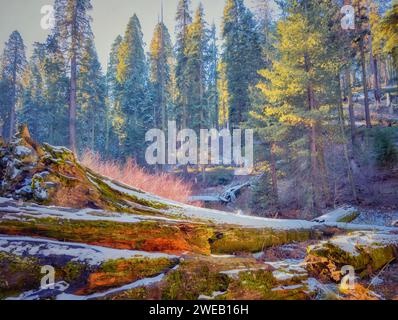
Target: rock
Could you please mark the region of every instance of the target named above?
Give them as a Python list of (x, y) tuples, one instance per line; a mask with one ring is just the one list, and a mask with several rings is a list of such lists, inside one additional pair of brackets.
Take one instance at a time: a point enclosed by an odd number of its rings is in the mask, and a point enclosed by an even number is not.
[(392, 261), (397, 257), (398, 239), (398, 235), (393, 233), (385, 232), (359, 231), (344, 235), (337, 236), (327, 241), (320, 242), (319, 244), (309, 247), (306, 259), (307, 265), (307, 269), (313, 274), (318, 275), (322, 278), (340, 281), (342, 277), (341, 270), (342, 267), (348, 265), (353, 267), (358, 276), (363, 277), (367, 276), (381, 268)]

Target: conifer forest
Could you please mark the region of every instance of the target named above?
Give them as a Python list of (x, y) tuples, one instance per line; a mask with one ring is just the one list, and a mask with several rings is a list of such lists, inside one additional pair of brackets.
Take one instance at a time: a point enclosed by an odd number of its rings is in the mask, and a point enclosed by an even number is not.
[[(0, 0), (0, 300), (208, 300), (217, 301), (250, 300), (398, 300), (398, 0), (117, 0), (111, 1), (89, 0)], [(183, 310), (158, 307), (147, 313), (181, 317)]]

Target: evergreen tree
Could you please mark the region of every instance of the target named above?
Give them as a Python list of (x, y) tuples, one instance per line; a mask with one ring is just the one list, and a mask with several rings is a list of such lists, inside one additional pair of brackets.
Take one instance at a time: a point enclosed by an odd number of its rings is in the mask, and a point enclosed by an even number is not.
[(327, 177), (327, 165), (325, 161), (324, 150), (327, 137), (326, 132), (333, 129), (323, 125), (331, 122), (340, 102), (340, 89), (339, 75), (342, 65), (342, 59), (337, 50), (340, 45), (336, 31), (341, 29), (339, 21), (336, 17), (337, 7), (331, 5), (329, 1), (308, 1), (301, 3), (296, 3), (290, 8), (288, 17), (278, 23), (278, 42), (276, 46), (280, 58), (273, 60), (273, 68), (270, 72), (266, 70), (260, 71), (266, 81), (259, 85), (268, 102), (262, 112), (264, 121), (271, 124), (271, 131), (273, 135), (268, 138), (271, 143), (288, 142), (289, 157), (292, 167), (290, 173), (295, 174), (297, 181), (303, 189), (301, 204), (317, 211), (331, 200)]
[(82, 55), (78, 75), (77, 89), (78, 115), (78, 124), (79, 132), (78, 139), (79, 150), (83, 150), (83, 148), (87, 148), (93, 151), (104, 153), (106, 122), (106, 105), (105, 100), (106, 90), (106, 86), (105, 78), (102, 72), (101, 67), (94, 44), (91, 38), (87, 38)]
[(124, 39), (119, 35), (115, 40), (112, 46), (108, 62), (107, 75), (107, 86), (108, 104), (106, 120), (106, 131), (107, 129), (105, 144), (106, 155), (118, 158), (120, 154), (120, 146), (122, 134), (122, 123), (123, 123), (121, 115), (121, 96), (123, 88), (117, 77), (117, 68), (119, 64), (119, 59), (118, 55), (120, 47)]
[(218, 78), (217, 84), (218, 100), (219, 111), (218, 114), (218, 124), (220, 128), (224, 129), (229, 128), (229, 110), (230, 110), (229, 106), (228, 83), (226, 72), (226, 67), (225, 63), (221, 60), (218, 64), (217, 68)]
[(188, 76), (186, 67), (187, 61), (186, 53), (188, 28), (192, 21), (190, 9), (190, 0), (179, 0), (176, 17), (176, 67), (175, 71), (176, 85), (176, 98), (178, 110), (177, 111), (177, 116), (180, 120), (180, 125), (182, 128), (186, 128), (188, 124)]
[(209, 58), (208, 68), (207, 87), (207, 102), (210, 109), (210, 123), (213, 128), (219, 129), (219, 102), (218, 83), (219, 77), (218, 68), (219, 58), (218, 54), (217, 35), (216, 27), (214, 22), (211, 27), (209, 42), (208, 58)]
[[(67, 136), (67, 103), (68, 99), (67, 95), (68, 83), (63, 56), (55, 36), (49, 36), (45, 43), (35, 43), (33, 52), (24, 80), (24, 96), (21, 110), (19, 113), (20, 122), (27, 124), (29, 128), (31, 135), (36, 141), (49, 143), (55, 145), (67, 145), (68, 141), (64, 138)], [(40, 121), (36, 121), (39, 117)]]
[(45, 44), (44, 74), (45, 82), (45, 100), (47, 105), (46, 110), (47, 112), (46, 117), (48, 125), (48, 129), (44, 141), (54, 145), (68, 145), (68, 125), (69, 79), (64, 56), (57, 37), (56, 35), (50, 35)]
[(145, 132), (151, 127), (153, 121), (151, 111), (150, 102), (148, 99), (148, 71), (144, 49), (143, 36), (140, 23), (138, 17), (134, 14), (128, 24), (125, 35), (118, 52), (119, 63), (117, 67), (117, 79), (120, 83), (122, 87), (121, 96), (121, 111), (124, 119), (123, 128), (123, 156), (126, 157), (133, 155), (136, 160), (140, 163), (144, 163)]
[(394, 3), (391, 9), (387, 11), (385, 17), (381, 19), (375, 29), (375, 35), (377, 44), (379, 45), (383, 53), (391, 55), (393, 59), (395, 68), (398, 72), (398, 14), (398, 3)]
[(188, 27), (188, 39), (185, 52), (186, 59), (186, 67), (188, 91), (188, 126), (198, 132), (202, 128), (208, 128), (210, 123), (210, 113), (208, 109), (208, 105), (205, 100), (206, 80), (206, 73), (209, 59), (208, 58), (208, 37), (205, 24), (203, 8), (201, 4), (196, 11), (193, 23)]
[[(18, 115), (19, 122), (27, 125), (29, 129), (31, 136), (37, 141), (43, 142), (45, 138), (45, 131), (47, 126), (51, 124), (47, 123), (48, 119), (46, 109), (45, 92), (44, 94), (45, 86), (44, 61), (46, 56), (45, 45), (35, 42), (32, 56), (27, 66), (23, 81), (23, 97), (20, 111)], [(36, 120), (40, 118), (40, 122)]]
[(70, 68), (69, 106), (69, 143), (70, 147), (73, 151), (77, 151), (76, 121), (77, 113), (77, 87), (78, 67), (86, 39), (92, 37), (92, 33), (90, 23), (91, 19), (88, 13), (92, 8), (90, 0), (55, 0), (55, 22), (56, 20), (55, 32), (59, 38)]
[(15, 132), (17, 116), (16, 115), (16, 106), (20, 100), (22, 91), (21, 84), (22, 78), (26, 65), (25, 47), (21, 36), (18, 31), (13, 31), (5, 45), (4, 51), (1, 60), (1, 87), (5, 88), (1, 92), (1, 96), (0, 100), (3, 104), (1, 106), (1, 113), (3, 125), (2, 132), (3, 137), (7, 140), (11, 139)]
[(163, 130), (166, 130), (169, 116), (172, 112), (172, 104), (173, 86), (172, 79), (173, 49), (170, 35), (162, 19), (162, 21), (156, 25), (150, 48), (150, 78), (153, 94), (153, 118), (154, 126)]
[(250, 101), (249, 92), (250, 86), (255, 85), (258, 79), (257, 73), (261, 60), (261, 50), (255, 22), (252, 13), (245, 6), (243, 0), (227, 0), (224, 12), (222, 33), (224, 41), (224, 45), (223, 60), (226, 65), (226, 73), (228, 81), (229, 105), (229, 121), (231, 129), (238, 126), (243, 122), (247, 120), (247, 115), (250, 110)]

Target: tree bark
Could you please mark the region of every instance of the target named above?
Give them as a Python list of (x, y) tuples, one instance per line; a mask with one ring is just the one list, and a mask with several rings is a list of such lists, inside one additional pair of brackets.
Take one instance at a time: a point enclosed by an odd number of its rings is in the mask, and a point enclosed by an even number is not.
[(77, 20), (77, 7), (75, 4), (72, 20), (72, 26), (71, 63), (71, 69), (70, 90), (69, 113), (69, 144), (72, 151), (76, 153), (77, 149), (76, 136), (76, 124), (77, 102), (77, 39), (78, 35)]
[(355, 115), (353, 100), (352, 88), (351, 75), (349, 68), (348, 67), (345, 71), (345, 79), (347, 92), (348, 98), (348, 104), (350, 123), (352, 144), (354, 145), (355, 143), (356, 132)]
[[(316, 213), (320, 213), (319, 178), (318, 158), (317, 135), (317, 128), (318, 126), (317, 121), (312, 121), (309, 132), (310, 148), (311, 175), (311, 181), (313, 196), (312, 200), (314, 209)], [(313, 87), (310, 80), (307, 86), (307, 97), (308, 107), (309, 111), (316, 109), (314, 93)], [(305, 71), (308, 73), (310, 70), (310, 63), (309, 58), (306, 53), (304, 56), (305, 67)]]
[[(342, 139), (343, 137), (343, 143), (344, 155), (346, 163), (347, 169), (348, 178), (353, 198), (355, 203), (358, 203), (358, 199), (357, 195), (356, 186), (354, 178), (353, 171), (351, 165), (347, 140), (344, 127), (344, 114), (343, 110), (341, 97), (341, 93), (339, 91), (338, 115), (339, 113), (339, 123)], [(349, 69), (346, 69), (346, 75), (348, 70)], [(351, 91), (351, 88), (348, 90)]]
[(362, 37), (360, 41), (360, 50), (361, 58), (362, 76), (362, 80), (364, 95), (364, 103), (365, 111), (366, 127), (368, 128), (372, 128), (370, 112), (369, 101), (369, 96), (367, 80), (366, 62), (365, 55), (365, 48), (364, 37)]
[(276, 164), (276, 159), (275, 155), (276, 145), (275, 143), (272, 143), (270, 151), (270, 159), (271, 171), (272, 189), (276, 202), (277, 207), (279, 202), (278, 189), (278, 182)]

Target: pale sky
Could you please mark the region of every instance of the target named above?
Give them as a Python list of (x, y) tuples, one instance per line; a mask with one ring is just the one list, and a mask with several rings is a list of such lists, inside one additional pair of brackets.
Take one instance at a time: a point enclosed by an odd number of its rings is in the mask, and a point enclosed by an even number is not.
[[(95, 37), (95, 41), (100, 60), (105, 70), (108, 57), (112, 43), (118, 34), (123, 35), (129, 19), (135, 12), (138, 16), (142, 25), (145, 41), (148, 49), (154, 29), (159, 17), (161, 0), (92, 0), (93, 9), (91, 13), (93, 20), (92, 26)], [(46, 5), (53, 4), (53, 0), (0, 0), (0, 52), (3, 51), (4, 45), (12, 31), (17, 30), (21, 33), (25, 44), (28, 49), (28, 56), (30, 56), (32, 44), (37, 41), (42, 43), (46, 38), (49, 33), (41, 28), (40, 23), (43, 16), (40, 12), (42, 6)], [(202, 0), (204, 7), (207, 21), (210, 25), (214, 20), (218, 30), (220, 30), (221, 22), (225, 0)], [(178, 0), (163, 0), (164, 4), (164, 20), (173, 38), (175, 25), (174, 21)], [(192, 0), (192, 11), (198, 6), (200, 0)], [(250, 6), (253, 0), (246, 0)]]

